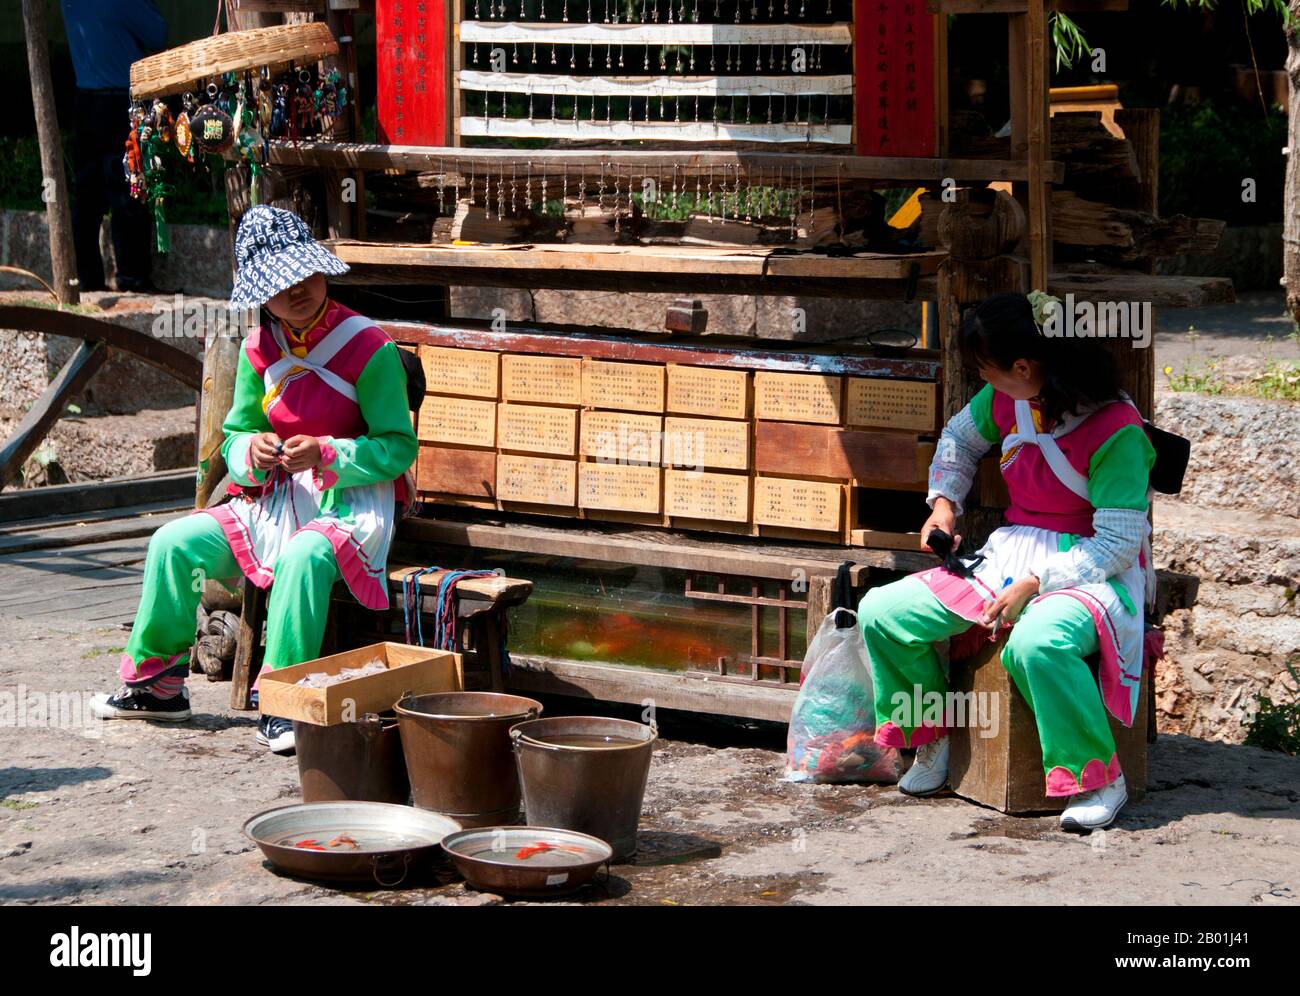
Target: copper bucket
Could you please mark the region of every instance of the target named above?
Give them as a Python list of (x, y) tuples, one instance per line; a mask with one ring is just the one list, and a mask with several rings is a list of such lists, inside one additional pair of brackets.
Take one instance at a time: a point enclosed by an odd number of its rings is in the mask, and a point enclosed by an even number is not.
[(613, 861), (630, 860), (636, 851), (638, 825), (657, 728), (630, 721), (597, 717), (560, 717), (523, 722), (510, 730), (519, 771), (527, 824), (571, 830), (602, 839), (613, 847)]
[(394, 706), (399, 718), (401, 741), (416, 807), (452, 817), (466, 828), (516, 823), (519, 817), (520, 789), (509, 733), (510, 727), (541, 715), (542, 704), (526, 697), (486, 692), (452, 692), (405, 696)]
[(370, 713), (357, 722), (323, 726), (295, 721), (295, 742), (303, 802), (363, 801), (406, 805), (410, 796), (410, 786), (402, 753), (397, 720)]

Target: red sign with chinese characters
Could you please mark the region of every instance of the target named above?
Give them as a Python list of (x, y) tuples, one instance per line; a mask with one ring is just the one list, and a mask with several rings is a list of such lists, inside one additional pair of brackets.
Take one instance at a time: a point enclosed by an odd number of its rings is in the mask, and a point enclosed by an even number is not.
[(451, 144), (453, 134), (448, 114), (449, 69), (446, 58), (446, 0), (376, 0), (375, 13), (377, 57), (377, 139), (381, 144), (445, 146)]
[(927, 12), (925, 0), (854, 0), (855, 141), (859, 155), (931, 157), (936, 155), (935, 40), (933, 15)]

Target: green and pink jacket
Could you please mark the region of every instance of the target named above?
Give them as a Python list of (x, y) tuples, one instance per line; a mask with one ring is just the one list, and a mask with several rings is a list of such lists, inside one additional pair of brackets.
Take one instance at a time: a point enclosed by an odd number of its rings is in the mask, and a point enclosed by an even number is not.
[[(233, 481), (233, 500), (206, 511), (217, 519), (246, 578), (263, 589), (272, 583), (277, 554), (298, 530), (316, 530), (330, 540), (345, 584), (361, 604), (378, 609), (388, 607), (387, 559), (400, 506), (414, 499), (409, 472), (418, 448), (407, 401), (406, 378), (397, 347), (378, 325), (331, 300), (321, 320), (295, 345), (274, 318), (262, 324), (241, 346), (233, 403), (223, 427), (226, 436), (222, 451)], [(280, 467), (268, 472), (253, 468), (249, 455), (253, 436), (269, 430), (284, 440), (299, 434), (315, 436), (323, 456), (319, 468), (290, 475)]]

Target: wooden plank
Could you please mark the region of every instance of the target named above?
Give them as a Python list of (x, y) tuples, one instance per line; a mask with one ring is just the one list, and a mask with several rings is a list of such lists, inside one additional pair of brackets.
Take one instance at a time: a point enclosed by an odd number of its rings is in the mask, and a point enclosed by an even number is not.
[(797, 689), (704, 679), (700, 674), (677, 673), (548, 658), (537, 655), (512, 654), (512, 670), (505, 683), (509, 690), (523, 694), (543, 693), (609, 702), (643, 703), (648, 698), (659, 708), (725, 715), (775, 722), (788, 722)]
[(418, 439), (423, 442), (456, 444), (462, 446), (492, 447), (496, 444), (497, 426), (497, 402), (427, 394), (419, 410)]
[(584, 462), (578, 466), (579, 494), (579, 505), (584, 508), (645, 513), (659, 513), (661, 506), (661, 470), (657, 467), (591, 462)]
[(418, 491), (490, 498), (496, 498), (497, 455), (490, 451), (421, 444), (417, 461), (416, 478)]
[(662, 413), (664, 404), (665, 367), (656, 364), (625, 363), (591, 359), (584, 359), (582, 369), (582, 404), (587, 407)]
[(917, 550), (902, 552), (829, 546), (791, 548), (755, 540), (728, 540), (655, 530), (612, 526), (607, 528), (563, 528), (516, 521), (506, 522), (461, 521), (421, 517), (403, 520), (399, 527), (399, 542), (406, 544), (445, 545), (562, 557), (580, 557), (617, 563), (789, 580), (793, 569), (804, 571), (808, 576), (834, 575), (840, 562), (847, 559), (856, 563), (851, 572), (855, 585), (866, 579), (869, 568), (912, 572), (934, 566), (934, 558)]
[(879, 378), (848, 378), (846, 386), (845, 420), (849, 425), (901, 429), (930, 433), (938, 431), (938, 411), (937, 384), (930, 382), (907, 381)]
[(65, 526), (74, 526), (93, 532), (112, 522), (120, 523), (124, 520), (144, 515), (162, 514), (190, 510), (190, 502), (188, 496), (153, 502), (146, 502), (131, 507), (60, 514), (39, 518), (29, 518), (10, 521), (0, 515), (0, 536), (13, 535), (23, 533), (38, 533)]
[(716, 419), (673, 417), (665, 418), (664, 439), (664, 466), (703, 469), (747, 470), (749, 466), (750, 422)]
[[(673, 150), (671, 157), (662, 150), (614, 149), (534, 149), (435, 147), (273, 140), (268, 145), (270, 162), (277, 165), (346, 167), (373, 170), (400, 170), (441, 173), (498, 173), (502, 167), (545, 169), (552, 173), (565, 168), (572, 181), (581, 175), (596, 177), (603, 171), (648, 169), (671, 172), (673, 165), (687, 175), (741, 166), (742, 183), (749, 180), (749, 171), (804, 170), (810, 182), (813, 174), (827, 182), (855, 180), (929, 182), (937, 185), (948, 176), (961, 183), (1026, 181), (1024, 162), (983, 158), (923, 157), (881, 157), (818, 153), (733, 150)], [(1048, 164), (1052, 182), (1061, 183), (1065, 173), (1059, 162)]]
[(842, 524), (843, 502), (843, 488), (837, 484), (780, 478), (758, 477), (754, 479), (754, 504), (753, 521), (759, 525), (783, 526), (820, 532), (839, 532)]
[(164, 524), (189, 514), (189, 509), (175, 513), (145, 516), (116, 521), (98, 528), (84, 528), (75, 524), (41, 532), (27, 532), (6, 536), (0, 536), (0, 554), (9, 554), (99, 542), (110, 539), (123, 539), (150, 535)]
[(502, 360), (502, 397), (507, 400), (537, 403), (576, 405), (581, 404), (581, 358), (527, 355), (503, 355)]
[[(466, 577), (457, 582), (456, 591), (458, 596), (474, 600), (481, 600), (505, 605), (523, 603), (534, 588), (533, 581), (496, 575), (477, 578)], [(390, 563), (387, 571), (391, 589), (398, 592), (405, 576), (419, 567), (410, 564)], [(421, 588), (436, 592), (441, 582), (449, 572), (442, 570), (420, 575), (416, 582)]]
[(581, 455), (605, 462), (657, 465), (661, 463), (663, 418), (655, 415), (644, 415), (619, 412), (587, 410), (582, 413), (580, 449)]
[(499, 500), (564, 507), (574, 506), (576, 498), (576, 462), (571, 460), (499, 454), (497, 458), (497, 487)]
[(1231, 303), (1237, 300), (1231, 278), (1208, 276), (1204, 277), (1151, 275), (1139, 272), (1066, 272), (1054, 271), (1049, 278), (1049, 292), (1063, 299), (1067, 293), (1073, 294), (1076, 301), (1122, 301), (1151, 302), (1154, 307), (1199, 307), (1210, 304)]
[[(1025, 14), (1031, 0), (927, 0), (927, 9), (932, 13), (955, 14)], [(1083, 13), (1121, 12), (1129, 10), (1129, 0), (1046, 0), (1048, 10), (1078, 14)]]
[(756, 425), (755, 448), (755, 471), (760, 474), (776, 474), (835, 478), (846, 481), (880, 481), (895, 484), (924, 483), (926, 476), (915, 437), (891, 433), (855, 431), (832, 427), (760, 421)]
[(134, 477), (113, 478), (95, 482), (84, 482), (10, 491), (0, 496), (0, 522), (13, 522), (20, 519), (61, 514), (79, 514), (103, 509), (120, 508), (150, 501), (160, 501), (184, 498), (193, 495), (194, 469), (187, 468), (180, 470), (170, 470)]
[(703, 415), (721, 418), (743, 419), (749, 415), (748, 381), (749, 373), (737, 370), (727, 370), (674, 364), (667, 367), (667, 411), (689, 415)]
[(362, 242), (351, 240), (331, 240), (328, 246), (348, 264), (418, 267), (505, 270), (522, 267), (535, 273), (546, 268), (632, 274), (691, 275), (702, 271), (741, 277), (907, 279), (913, 263), (922, 275), (934, 274), (944, 253), (926, 252), (900, 255), (863, 253), (841, 258), (810, 253), (782, 256), (767, 248), (713, 248), (709, 247), (540, 244), (527, 244), (505, 248), (491, 245), (469, 246)]
[(575, 456), (577, 444), (577, 409), (503, 403), (499, 406), (497, 446), (501, 449), (565, 456)]
[(674, 517), (727, 522), (747, 522), (749, 517), (749, 477), (744, 475), (699, 472), (670, 469), (665, 472), (665, 513)]
[(763, 419), (836, 424), (842, 423), (843, 409), (843, 379), (837, 376), (776, 373), (761, 370), (755, 373), (755, 418)]
[(494, 331), (486, 321), (458, 320), (455, 324), (384, 321), (379, 324), (395, 341), (436, 346), (615, 360), (688, 364), (727, 370), (751, 370), (757, 368), (767, 371), (938, 380), (943, 369), (937, 350), (909, 350), (905, 356), (879, 355), (868, 349), (854, 349), (843, 346), (792, 348), (792, 344), (764, 343), (757, 349), (751, 339), (732, 341), (714, 335), (697, 340), (646, 341), (644, 333), (629, 329), (620, 334), (593, 334), (573, 326), (513, 325), (505, 332)]
[(434, 386), (442, 393), (496, 399), (498, 395), (499, 377), (499, 354), (485, 351), (426, 345), (420, 345), (419, 354), (425, 372), (426, 384)]

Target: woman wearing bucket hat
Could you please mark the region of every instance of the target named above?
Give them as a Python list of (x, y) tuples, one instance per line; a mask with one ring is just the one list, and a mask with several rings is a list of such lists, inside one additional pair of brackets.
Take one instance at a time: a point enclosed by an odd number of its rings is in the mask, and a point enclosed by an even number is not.
[[(166, 524), (149, 541), (141, 605), (119, 668), (124, 686), (112, 696), (100, 696), (92, 707), (99, 718), (183, 721), (191, 716), (185, 682), (203, 578), (236, 580), (241, 573), (258, 587), (272, 587), (268, 606), (266, 668), (286, 667), (319, 656), (331, 590), (340, 576), (361, 604), (377, 609), (387, 608), (386, 564), (399, 504), (408, 504), (414, 493), (408, 473), (418, 449), (407, 402), (406, 375), (398, 348), (378, 326), (327, 297), (325, 276), (343, 274), (349, 267), (315, 241), (304, 222), (290, 212), (263, 205), (251, 208), (241, 220), (235, 243), (237, 270), (232, 309), (263, 308), (263, 321), (241, 346), (233, 404), (224, 423), (223, 455), (233, 481), (231, 501)], [(293, 750), (292, 723), (263, 715), (257, 739), (282, 754)]]

